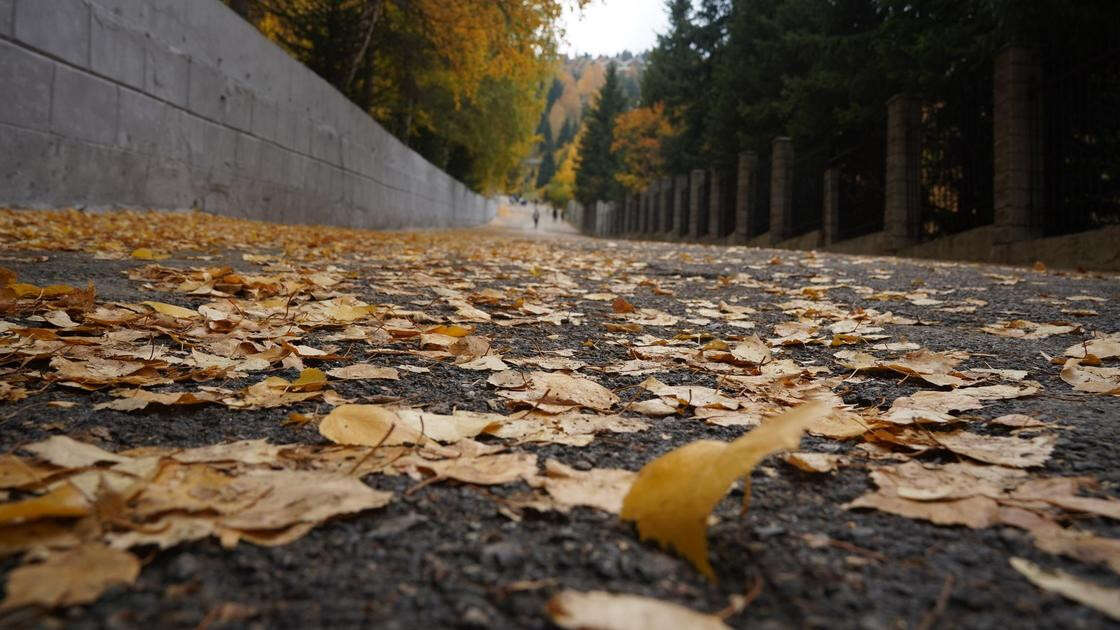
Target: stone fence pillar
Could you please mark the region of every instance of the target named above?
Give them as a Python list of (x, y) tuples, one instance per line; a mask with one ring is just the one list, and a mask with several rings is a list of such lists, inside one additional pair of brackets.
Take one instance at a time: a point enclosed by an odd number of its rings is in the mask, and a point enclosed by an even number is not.
[(738, 243), (745, 243), (750, 237), (750, 225), (756, 211), (754, 204), (758, 157), (755, 151), (747, 151), (739, 154), (735, 207), (735, 218), (734, 241)]
[(1044, 176), (1039, 115), (1039, 87), (1042, 71), (1037, 52), (1027, 48), (1005, 47), (996, 55), (994, 71), (994, 221), (995, 225), (994, 244), (996, 260), (1006, 260), (1014, 243), (1041, 235), (1044, 216)]
[(772, 161), (770, 203), (770, 244), (777, 244), (789, 238), (792, 230), (792, 178), (793, 172), (794, 150), (791, 139), (787, 137), (778, 137), (772, 141)]
[(840, 220), (839, 212), (840, 194), (839, 186), (840, 174), (840, 166), (831, 166), (824, 172), (822, 185), (823, 209), (823, 224), (822, 228), (824, 245), (831, 245), (839, 240)]
[(920, 234), (922, 211), (919, 165), (921, 146), (921, 103), (910, 96), (900, 94), (891, 98), (887, 105), (887, 130), (884, 228), (888, 238), (888, 248), (893, 251), (901, 249), (918, 241)]
[(707, 227), (707, 212), (704, 206), (705, 179), (706, 171), (702, 169), (693, 169), (690, 174), (689, 220), (688, 235), (691, 239), (696, 239), (706, 233)]

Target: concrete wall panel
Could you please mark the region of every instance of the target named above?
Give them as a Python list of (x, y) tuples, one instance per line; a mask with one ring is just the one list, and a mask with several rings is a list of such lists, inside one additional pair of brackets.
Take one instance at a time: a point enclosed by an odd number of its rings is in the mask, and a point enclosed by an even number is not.
[(24, 206), (130, 206), (168, 209), (199, 208), (232, 216), (306, 223), (360, 226), (373, 228), (477, 225), (493, 218), (497, 203), (476, 195), (404, 145), (317, 76), (276, 47), (217, 0), (0, 0), (0, 88), (8, 97), (0, 112), (0, 202)]

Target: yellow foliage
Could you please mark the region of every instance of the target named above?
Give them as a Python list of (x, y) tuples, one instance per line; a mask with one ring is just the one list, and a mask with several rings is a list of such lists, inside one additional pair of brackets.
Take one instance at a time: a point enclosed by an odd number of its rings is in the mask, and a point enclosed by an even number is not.
[(664, 173), (664, 162), (662, 156), (662, 147), (665, 140), (677, 133), (665, 113), (663, 104), (659, 103), (649, 107), (636, 108), (619, 115), (616, 122), (611, 150), (621, 155), (622, 169), (615, 178), (630, 191), (637, 192), (645, 188), (656, 178)]
[(635, 521), (642, 539), (654, 539), (665, 547), (671, 546), (692, 563), (696, 569), (714, 581), (715, 574), (708, 560), (706, 529), (708, 516), (736, 479), (744, 477), (744, 510), (749, 502), (750, 490), (749, 473), (759, 461), (775, 451), (796, 448), (805, 429), (829, 410), (826, 403), (818, 401), (799, 406), (771, 419), (749, 433), (729, 443), (709, 440), (696, 441), (667, 453), (644, 466), (624, 500), (621, 515), (622, 520)]

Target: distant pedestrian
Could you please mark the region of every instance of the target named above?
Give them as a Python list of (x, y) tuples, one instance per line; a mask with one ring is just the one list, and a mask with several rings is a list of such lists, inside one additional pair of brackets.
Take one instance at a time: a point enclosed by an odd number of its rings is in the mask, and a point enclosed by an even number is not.
[(554, 207), (552, 210), (552, 219), (555, 223), (558, 219), (558, 209)]
[(534, 229), (537, 229), (540, 217), (540, 213), (539, 208), (535, 207), (534, 208), (532, 216), (534, 224)]

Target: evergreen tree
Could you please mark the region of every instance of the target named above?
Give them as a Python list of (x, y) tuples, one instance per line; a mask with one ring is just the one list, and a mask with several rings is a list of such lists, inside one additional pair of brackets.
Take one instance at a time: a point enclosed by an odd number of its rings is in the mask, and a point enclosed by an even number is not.
[(620, 168), (618, 157), (611, 150), (616, 118), (624, 109), (625, 98), (620, 89), (616, 66), (612, 62), (607, 69), (604, 84), (599, 92), (594, 106), (586, 118), (586, 129), (581, 139), (579, 150), (580, 159), (575, 174), (575, 193), (578, 200), (587, 206), (597, 200), (616, 200), (622, 197), (622, 189), (615, 177)]
[(560, 131), (556, 140), (556, 145), (562, 147), (568, 144), (574, 140), (576, 132), (575, 126), (572, 120), (566, 117), (561, 127)]
[(550, 182), (555, 174), (556, 170), (555, 162), (552, 149), (544, 151), (536, 180), (536, 188), (542, 188)]

